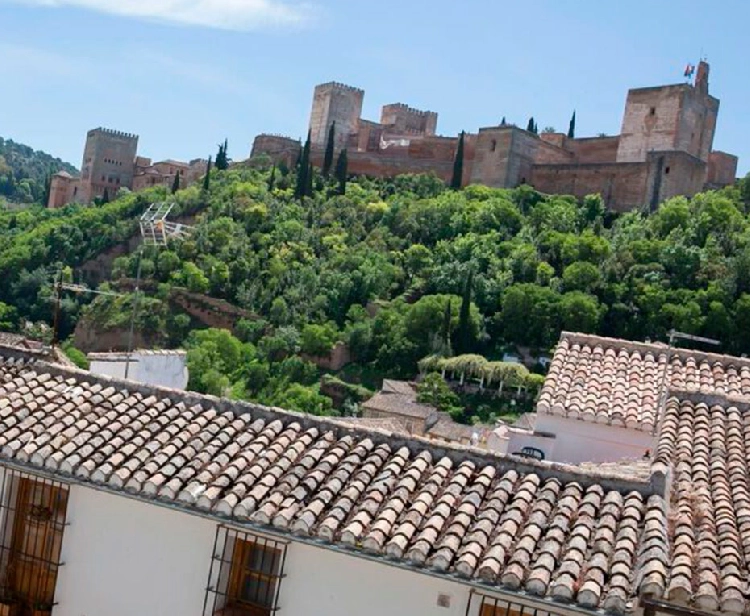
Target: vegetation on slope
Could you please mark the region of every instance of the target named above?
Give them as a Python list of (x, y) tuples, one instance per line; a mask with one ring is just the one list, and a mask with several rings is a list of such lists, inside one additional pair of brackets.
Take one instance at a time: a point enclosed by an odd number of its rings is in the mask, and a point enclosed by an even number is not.
[[(579, 202), (568, 196), (543, 196), (527, 186), (507, 191), (478, 186), (453, 191), (431, 176), (402, 176), (392, 180), (350, 180), (343, 196), (336, 180), (314, 175), (312, 196), (294, 199), (295, 173), (282, 170), (235, 167), (213, 172), (208, 193), (195, 186), (175, 195), (182, 209), (204, 208), (192, 237), (160, 250), (146, 249), (141, 272), (155, 290), (151, 302), (163, 301), (172, 285), (224, 299), (263, 318), (240, 321), (233, 335), (216, 330), (193, 330), (190, 321), (154, 303), (139, 322), (139, 327), (167, 331), (173, 344), (183, 340), (189, 350), (191, 386), (197, 390), (246, 398), (317, 413), (332, 412), (331, 399), (321, 393), (321, 373), (309, 359), (325, 354), (337, 340), (349, 343), (355, 363), (343, 372), (362, 375), (370, 389), (384, 376), (414, 378), (424, 357), (463, 354), (458, 362), (478, 364), (478, 376), (504, 370), (497, 362), (511, 345), (547, 352), (564, 329), (636, 339), (663, 339), (670, 328), (721, 339), (725, 351), (750, 353), (750, 187), (745, 180), (736, 187), (668, 201), (654, 214), (609, 215), (596, 195)], [(75, 208), (16, 234), (10, 247), (2, 238), (12, 231), (0, 221), (0, 272), (9, 282), (0, 299), (15, 307), (15, 316), (37, 320), (50, 311), (28, 279), (56, 260), (74, 265), (132, 229), (134, 219), (147, 200), (167, 196), (157, 191), (141, 196), (127, 195), (100, 208)], [(488, 419), (507, 410), (508, 400), (477, 397), (459, 419)], [(87, 309), (90, 316), (121, 321), (130, 301), (100, 298)], [(114, 278), (133, 278), (137, 269), (136, 254), (116, 260)], [(453, 365), (434, 358), (422, 364), (440, 370)]]
[(54, 174), (60, 171), (65, 171), (73, 175), (77, 173), (75, 167), (42, 151), (35, 151), (31, 147), (0, 137), (0, 203), (4, 197), (8, 201), (20, 203), (34, 203), (43, 205), (49, 179)]

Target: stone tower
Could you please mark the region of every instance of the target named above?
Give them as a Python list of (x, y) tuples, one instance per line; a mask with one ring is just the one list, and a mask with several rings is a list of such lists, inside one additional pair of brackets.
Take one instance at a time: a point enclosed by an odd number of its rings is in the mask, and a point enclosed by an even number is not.
[(138, 141), (138, 135), (102, 128), (98, 128), (88, 131), (81, 169), (81, 184), (77, 200), (83, 202), (91, 202), (97, 197), (102, 197), (106, 191), (110, 197), (114, 198), (120, 187), (132, 188)]
[(332, 123), (336, 121), (335, 138), (335, 145), (338, 150), (346, 146), (349, 135), (357, 133), (363, 105), (364, 91), (350, 86), (335, 82), (315, 86), (310, 122), (311, 142), (314, 146), (325, 147), (329, 130)]
[(437, 126), (438, 114), (434, 112), (418, 110), (401, 103), (386, 105), (382, 107), (380, 123), (397, 133), (431, 136), (435, 135)]
[(616, 162), (644, 162), (651, 152), (677, 151), (686, 153), (707, 163), (712, 146), (719, 106), (719, 100), (709, 95), (708, 88), (709, 65), (701, 60), (697, 70), (695, 85), (681, 84), (633, 89), (628, 92)]

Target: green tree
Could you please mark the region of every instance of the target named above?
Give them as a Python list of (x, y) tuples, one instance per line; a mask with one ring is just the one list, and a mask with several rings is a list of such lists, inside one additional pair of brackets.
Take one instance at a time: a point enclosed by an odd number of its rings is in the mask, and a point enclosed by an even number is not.
[(276, 165), (274, 164), (271, 170), (268, 181), (267, 188), (268, 191), (271, 192), (273, 191), (275, 187), (276, 171)]
[(225, 139), (224, 143), (219, 145), (219, 149), (218, 153), (216, 157), (215, 166), (217, 170), (222, 171), (228, 169), (229, 165), (229, 161), (227, 153), (228, 145), (228, 141), (229, 140)]
[(335, 176), (338, 181), (338, 193), (341, 195), (345, 195), (348, 176), (348, 158), (347, 149), (345, 148), (341, 150), (341, 151), (337, 160), (335, 172)]
[(564, 269), (563, 274), (563, 282), (564, 286), (567, 291), (576, 291), (592, 292), (598, 289), (601, 281), (601, 275), (597, 266), (591, 263), (583, 261), (579, 261), (571, 264)]
[(300, 339), (300, 344), (302, 352), (308, 355), (316, 357), (324, 357), (328, 355), (336, 342), (338, 337), (338, 333), (336, 327), (330, 322), (325, 324), (309, 324), (305, 325), (301, 332)]
[(462, 414), (463, 409), (460, 405), (460, 401), (458, 397), (450, 388), (442, 377), (438, 373), (432, 372), (425, 377), (417, 386), (417, 401), (423, 404), (431, 405), (440, 411), (449, 413), (453, 416)]
[(173, 195), (174, 194), (180, 189), (180, 171), (177, 171), (174, 178), (171, 191)]
[(567, 135), (567, 137), (571, 139), (575, 138), (576, 118), (576, 114), (575, 109), (570, 120), (569, 127)]
[(110, 196), (108, 188), (105, 188), (101, 201), (101, 204), (106, 204), (110, 202)]
[(310, 159), (311, 143), (311, 131), (308, 131), (307, 138), (302, 150), (299, 162), (297, 166), (297, 178), (294, 196), (298, 199), (302, 199), (308, 193), (308, 188), (311, 184), (311, 178), (309, 177), (311, 165)]
[(456, 190), (460, 189), (463, 183), (464, 150), (464, 146), (465, 132), (463, 131), (459, 135), (457, 148), (454, 160), (453, 171), (450, 186), (452, 189)]
[(334, 160), (335, 136), (335, 121), (333, 121), (329, 129), (327, 139), (326, 148), (325, 150), (322, 171), (323, 176), (327, 178), (329, 176)]
[(597, 330), (601, 321), (602, 311), (596, 297), (587, 294), (580, 291), (573, 291), (568, 293), (563, 294), (559, 303), (559, 308), (561, 319), (561, 326), (563, 330), (587, 333), (595, 333)]
[(473, 338), (471, 328), (471, 302), (474, 271), (470, 268), (466, 279), (464, 287), (459, 315), (459, 319), (455, 349), (458, 354), (468, 353), (471, 349)]
[(208, 192), (210, 185), (210, 177), (212, 166), (212, 158), (213, 157), (209, 156), (207, 166), (206, 174), (205, 174), (202, 187), (204, 192)]

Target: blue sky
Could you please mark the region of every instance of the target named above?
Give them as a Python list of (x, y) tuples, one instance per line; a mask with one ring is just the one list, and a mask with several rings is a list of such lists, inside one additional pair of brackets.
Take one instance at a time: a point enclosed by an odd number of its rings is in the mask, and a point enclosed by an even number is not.
[(523, 126), (532, 114), (540, 127), (552, 126), (565, 131), (573, 108), (577, 110), (577, 135), (617, 134), (627, 88), (681, 82), (684, 65), (706, 55), (711, 65), (710, 91), (722, 100), (714, 148), (740, 155), (740, 173), (750, 171), (750, 82), (745, 64), (750, 48), (746, 35), (750, 6), (745, 0), (725, 0), (712, 6), (695, 0), (677, 2), (577, 0), (526, 0), (522, 3), (497, 0), (255, 0), (0, 0), (0, 134), (48, 151), (79, 166), (86, 131), (99, 125), (140, 134), (140, 153), (153, 158), (188, 159), (215, 153), (216, 145), (227, 136), (231, 158), (247, 158), (255, 134), (268, 131), (299, 137), (305, 135), (314, 84), (335, 80), (366, 89), (364, 117), (377, 120), (381, 104), (400, 102), (439, 112), (438, 132), (446, 135), (498, 123), (503, 116)]

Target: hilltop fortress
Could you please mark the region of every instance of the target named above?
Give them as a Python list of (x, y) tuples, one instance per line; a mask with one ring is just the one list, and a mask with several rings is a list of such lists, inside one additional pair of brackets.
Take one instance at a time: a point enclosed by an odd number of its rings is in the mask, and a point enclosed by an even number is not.
[[(628, 92), (620, 135), (570, 139), (565, 133), (533, 133), (513, 125), (503, 124), (479, 129), (477, 133), (465, 135), (463, 182), (510, 188), (527, 183), (545, 193), (574, 195), (579, 198), (599, 192), (611, 209), (622, 211), (644, 206), (654, 209), (661, 201), (677, 195), (691, 196), (704, 189), (720, 187), (734, 182), (738, 160), (736, 156), (712, 149), (720, 101), (709, 93), (709, 65), (702, 60), (697, 69), (695, 82), (633, 89)], [(422, 111), (400, 104), (390, 104), (382, 108), (380, 123), (361, 118), (365, 91), (332, 81), (315, 87), (310, 122), (313, 163), (321, 165), (330, 126), (335, 122), (335, 150), (347, 149), (350, 174), (388, 177), (406, 173), (433, 173), (447, 181), (451, 178), (458, 138), (436, 135), (437, 113)], [(263, 154), (291, 166), (297, 159), (301, 147), (298, 140), (278, 135), (262, 134), (255, 138), (251, 156)]]
[(48, 208), (58, 208), (70, 203), (89, 203), (98, 198), (115, 198), (120, 187), (136, 191), (159, 185), (172, 187), (178, 174), (180, 188), (189, 185), (206, 173), (207, 162), (198, 158), (188, 163), (172, 160), (168, 160), (152, 163), (151, 159), (137, 155), (138, 135), (104, 128), (98, 128), (88, 131), (85, 144), (80, 177), (74, 177), (64, 171), (56, 174), (51, 178)]

